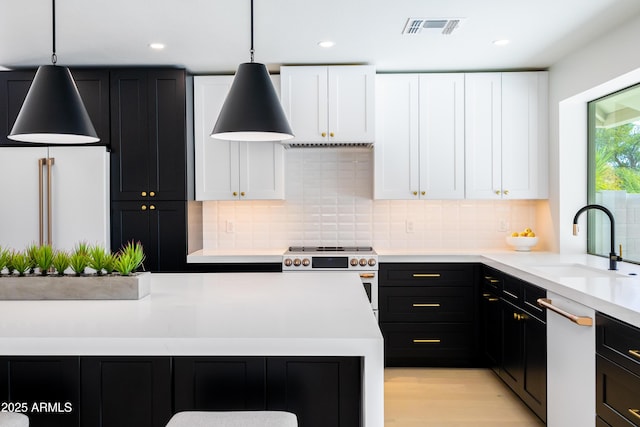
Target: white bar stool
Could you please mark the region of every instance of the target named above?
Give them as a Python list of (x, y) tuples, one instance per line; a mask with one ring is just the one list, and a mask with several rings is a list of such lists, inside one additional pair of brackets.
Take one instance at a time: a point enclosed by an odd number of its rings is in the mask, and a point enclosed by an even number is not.
[(211, 411), (183, 411), (173, 415), (166, 427), (298, 427), (297, 418), (295, 414), (289, 412), (279, 411), (223, 411), (219, 412)]
[(20, 413), (4, 412), (0, 412), (0, 427), (29, 427), (29, 421), (28, 417), (24, 414)]

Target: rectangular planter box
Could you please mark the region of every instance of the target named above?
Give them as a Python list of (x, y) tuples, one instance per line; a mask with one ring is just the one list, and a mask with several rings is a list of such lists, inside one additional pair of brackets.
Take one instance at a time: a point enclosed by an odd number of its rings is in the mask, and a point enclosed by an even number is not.
[(128, 276), (111, 275), (105, 276), (90, 275), (84, 276), (49, 276), (31, 275), (23, 277), (15, 276), (0, 276), (0, 300), (138, 300), (150, 294), (151, 272), (141, 272)]

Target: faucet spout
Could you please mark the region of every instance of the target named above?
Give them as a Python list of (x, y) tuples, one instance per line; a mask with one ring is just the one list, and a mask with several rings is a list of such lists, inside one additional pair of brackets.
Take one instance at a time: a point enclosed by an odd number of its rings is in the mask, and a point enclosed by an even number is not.
[(586, 211), (592, 209), (596, 209), (601, 211), (605, 213), (608, 217), (610, 221), (610, 229), (611, 247), (609, 257), (609, 270), (617, 270), (617, 261), (622, 261), (622, 258), (616, 254), (615, 249), (615, 221), (613, 215), (610, 210), (605, 207), (601, 205), (595, 204), (589, 204), (579, 209), (575, 215), (573, 221), (573, 235), (578, 235), (578, 219), (581, 214)]

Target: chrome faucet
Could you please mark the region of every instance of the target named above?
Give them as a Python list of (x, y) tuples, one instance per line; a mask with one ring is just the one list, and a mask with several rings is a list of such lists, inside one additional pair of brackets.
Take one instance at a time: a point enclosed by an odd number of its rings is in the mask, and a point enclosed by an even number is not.
[(622, 257), (617, 255), (615, 252), (615, 223), (613, 215), (610, 210), (603, 206), (596, 204), (591, 204), (583, 207), (579, 209), (575, 215), (573, 222), (573, 235), (578, 235), (578, 218), (583, 212), (591, 209), (595, 209), (600, 210), (606, 214), (609, 218), (610, 222), (610, 227), (611, 247), (609, 257), (609, 270), (617, 270), (617, 261), (622, 261)]

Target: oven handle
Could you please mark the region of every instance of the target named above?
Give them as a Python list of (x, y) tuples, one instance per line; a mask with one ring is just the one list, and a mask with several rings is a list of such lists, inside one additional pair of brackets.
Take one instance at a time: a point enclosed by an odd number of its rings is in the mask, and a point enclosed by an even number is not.
[(375, 278), (375, 273), (360, 273), (360, 277), (363, 279), (370, 279)]

